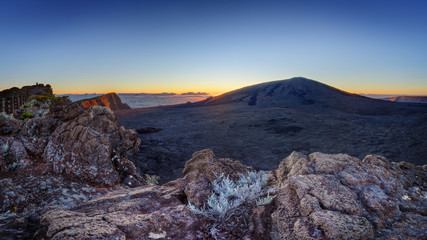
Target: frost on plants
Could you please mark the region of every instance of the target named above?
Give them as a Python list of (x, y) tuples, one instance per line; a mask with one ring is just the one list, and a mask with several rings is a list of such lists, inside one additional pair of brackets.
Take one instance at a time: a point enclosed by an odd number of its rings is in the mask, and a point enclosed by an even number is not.
[(215, 221), (226, 221), (237, 215), (243, 215), (256, 205), (263, 205), (271, 203), (271, 202), (275, 196), (266, 195), (267, 175), (262, 171), (257, 172), (249, 172), (247, 175), (239, 174), (239, 180), (236, 182), (230, 179), (229, 176), (225, 176), (222, 174), (215, 180), (211, 182), (212, 192), (205, 206), (199, 209), (189, 202), (188, 206), (193, 213), (199, 214)]

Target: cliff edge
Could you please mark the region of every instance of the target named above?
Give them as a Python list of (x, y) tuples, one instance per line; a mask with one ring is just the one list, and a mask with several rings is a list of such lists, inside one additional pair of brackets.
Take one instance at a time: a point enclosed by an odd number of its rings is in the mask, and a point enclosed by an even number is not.
[(114, 93), (110, 93), (100, 96), (89, 99), (86, 99), (78, 101), (80, 103), (86, 108), (96, 106), (103, 106), (107, 107), (113, 111), (131, 109), (127, 104), (123, 103), (122, 102), (120, 98), (117, 94), (113, 92)]

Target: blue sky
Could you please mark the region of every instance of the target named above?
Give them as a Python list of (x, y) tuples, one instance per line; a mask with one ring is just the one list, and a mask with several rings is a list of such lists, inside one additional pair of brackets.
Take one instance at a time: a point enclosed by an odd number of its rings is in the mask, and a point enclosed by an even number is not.
[(33, 84), (37, 82), (50, 83), (56, 93), (115, 92), (180, 92), (197, 91), (220, 93), (260, 82), (303, 76), (355, 93), (413, 94), (427, 95), (427, 5), (424, 1), (381, 1), (377, 0), (317, 1), (238, 1), (230, 0), (166, 1), (162, 0), (142, 1), (110, 1), (80, 0), (42, 1), (1, 0), (0, 5), (0, 89)]

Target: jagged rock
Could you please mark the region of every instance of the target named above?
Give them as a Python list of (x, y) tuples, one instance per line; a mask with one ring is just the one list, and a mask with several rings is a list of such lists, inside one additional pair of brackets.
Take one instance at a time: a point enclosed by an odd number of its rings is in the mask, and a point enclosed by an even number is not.
[[(127, 158), (138, 150), (140, 142), (135, 131), (117, 127), (116, 116), (107, 108), (98, 106), (86, 109), (78, 104), (69, 104), (63, 99), (56, 99), (50, 107), (50, 113), (44, 117), (36, 117), (19, 120), (3, 113), (0, 117), (0, 239), (32, 239), (34, 233), (38, 227), (38, 216), (44, 207), (54, 205), (70, 208), (106, 193), (105, 185), (109, 186), (108, 190), (122, 189), (125, 185), (136, 187), (145, 184), (145, 180), (137, 174), (134, 164)], [(80, 238), (80, 234), (74, 237)]]
[(18, 120), (14, 118), (10, 115), (4, 114), (5, 113), (0, 113), (0, 135), (7, 135), (11, 134), (18, 129), (19, 124), (19, 120)]
[(206, 239), (202, 228), (207, 224), (190, 211), (183, 201), (186, 197), (177, 187), (174, 182), (162, 186), (144, 187), (119, 191), (97, 199), (88, 202), (82, 206), (71, 211), (53, 207), (46, 209), (40, 220), (41, 227), (38, 234), (39, 238), (54, 239)]
[(130, 107), (126, 104), (121, 102), (121, 100), (116, 93), (109, 93), (107, 94), (89, 99), (86, 99), (78, 101), (78, 103), (82, 104), (83, 107), (87, 108), (95, 106), (103, 106), (107, 107), (113, 111), (120, 110), (130, 109)]
[(342, 214), (335, 211), (317, 211), (310, 215), (314, 224), (323, 230), (325, 238), (330, 239), (370, 239), (373, 235), (373, 227), (366, 218), (358, 216)]
[(65, 122), (54, 131), (44, 151), (44, 160), (53, 166), (53, 170), (57, 173), (63, 173), (70, 177), (104, 185), (111, 186), (118, 184), (120, 179), (119, 173), (115, 167), (112, 159), (115, 159), (116, 165), (125, 160), (123, 157), (128, 156), (138, 150), (140, 142), (135, 131), (117, 127), (117, 121), (115, 116), (111, 111), (106, 108), (90, 108), (76, 118), (72, 120)]
[(203, 205), (211, 191), (209, 182), (222, 173), (235, 178), (238, 172), (245, 173), (252, 169), (229, 159), (217, 159), (211, 150), (203, 150), (195, 153), (186, 164), (183, 172), (184, 177), (159, 186), (146, 186), (112, 192), (107, 195), (92, 200), (72, 209), (54, 207), (46, 208), (40, 219), (40, 226), (37, 237), (44, 239), (102, 239), (114, 237), (118, 239), (214, 239), (304, 239), (426, 239), (425, 227), (427, 223), (427, 193), (424, 185), (427, 180), (424, 167), (390, 163), (382, 156), (368, 155), (363, 161), (344, 154), (331, 154), (313, 153), (308, 156), (295, 152), (282, 161), (274, 176), (270, 175), (269, 186), (276, 189), (274, 201), (269, 205), (254, 207), (251, 211), (246, 223), (233, 220), (226, 223), (217, 223), (202, 216), (193, 214), (187, 206), (188, 202)]
[(66, 104), (61, 101), (55, 101), (51, 104), (49, 112), (47, 116), (63, 121), (67, 121), (75, 118), (82, 114), (84, 112), (84, 108), (81, 104), (77, 103)]
[[(400, 239), (421, 239), (427, 237), (426, 233), (412, 228), (396, 230), (395, 226), (406, 225), (408, 221), (422, 228), (427, 222), (426, 211), (427, 203), (426, 198), (427, 194), (423, 185), (427, 178), (425, 172), (420, 168), (404, 164), (391, 164), (383, 156), (367, 155), (363, 161), (344, 154), (331, 154), (313, 153), (308, 156), (295, 152), (282, 161), (276, 173), (279, 187), (276, 202), (277, 210), (272, 214), (273, 228), (272, 235), (274, 239), (360, 239), (381, 238), (385, 236), (396, 236)], [(402, 212), (403, 206), (409, 211), (411, 215)], [(413, 199), (408, 196), (412, 193), (417, 196)], [(424, 199), (423, 204), (414, 199)], [(415, 180), (408, 175), (418, 176)], [(291, 171), (294, 169), (303, 169), (305, 170)]]

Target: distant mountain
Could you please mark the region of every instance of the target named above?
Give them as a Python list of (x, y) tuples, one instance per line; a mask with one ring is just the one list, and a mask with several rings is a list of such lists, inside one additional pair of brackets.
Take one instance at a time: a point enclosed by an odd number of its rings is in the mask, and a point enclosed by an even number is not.
[(388, 98), (383, 98), (383, 100), (386, 100), (396, 102), (414, 103), (420, 103), (427, 104), (427, 96), (396, 96)]
[(346, 92), (319, 82), (301, 77), (292, 78), (292, 79), (268, 82), (254, 85), (246, 87), (236, 90), (192, 104), (187, 104), (193, 106), (205, 106), (227, 104), (239, 104), (257, 107), (276, 107), (299, 108), (299, 109), (308, 108), (312, 111), (322, 111), (326, 109), (333, 109), (351, 113), (366, 114), (381, 114), (396, 111), (396, 108), (403, 105), (370, 98)]
[(79, 101), (85, 108), (89, 107), (98, 106), (105, 106), (109, 108), (114, 111), (119, 110), (130, 109), (130, 108), (127, 104), (123, 103), (122, 102), (119, 96), (115, 93), (109, 93), (104, 95), (88, 99), (81, 100)]

